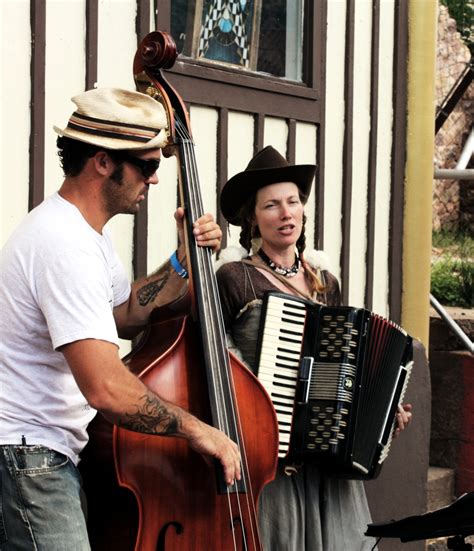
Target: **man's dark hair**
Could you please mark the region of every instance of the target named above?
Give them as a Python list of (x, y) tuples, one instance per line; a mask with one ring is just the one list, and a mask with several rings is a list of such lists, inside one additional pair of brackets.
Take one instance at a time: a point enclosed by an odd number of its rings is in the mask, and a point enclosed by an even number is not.
[(94, 156), (99, 151), (108, 151), (103, 148), (90, 144), (69, 138), (65, 137), (58, 137), (57, 139), (58, 155), (60, 159), (60, 164), (66, 177), (74, 177), (80, 174), (88, 159)]
[(61, 166), (66, 177), (74, 177), (79, 175), (83, 169), (88, 159), (93, 157), (97, 152), (102, 151), (107, 153), (117, 165), (110, 178), (120, 183), (122, 178), (123, 168), (122, 164), (124, 160), (121, 155), (127, 154), (127, 150), (111, 150), (66, 137), (57, 137), (58, 154)]

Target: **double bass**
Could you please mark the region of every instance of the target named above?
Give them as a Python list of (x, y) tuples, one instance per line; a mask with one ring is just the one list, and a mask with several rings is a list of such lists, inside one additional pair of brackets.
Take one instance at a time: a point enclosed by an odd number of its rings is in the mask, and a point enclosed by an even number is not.
[[(102, 511), (103, 519), (89, 519), (97, 531), (111, 532), (123, 528), (123, 522), (136, 522), (136, 527), (131, 528), (133, 542), (123, 538), (111, 542), (96, 533), (91, 539), (93, 549), (134, 549), (138, 551), (261, 550), (257, 518), (257, 502), (263, 486), (275, 477), (278, 443), (278, 428), (274, 408), (264, 388), (252, 373), (227, 350), (225, 333), (210, 249), (195, 246), (191, 224), (204, 213), (188, 113), (183, 101), (161, 73), (161, 69), (172, 67), (177, 56), (175, 43), (166, 32), (152, 32), (143, 39), (134, 58), (134, 72), (137, 89), (164, 104), (168, 119), (168, 145), (162, 153), (175, 155), (179, 164), (179, 198), (185, 212), (185, 241), (188, 261), (190, 314), (169, 323), (152, 322), (139, 343), (126, 359), (128, 366), (153, 391), (222, 431), (238, 444), (241, 455), (242, 479), (227, 487), (219, 464), (210, 465), (181, 438), (141, 434), (118, 427), (113, 427), (113, 450), (116, 476), (121, 490), (114, 489), (117, 500), (111, 507), (127, 502), (131, 512), (108, 520), (116, 526), (107, 526), (106, 511)], [(124, 489), (131, 491), (126, 500), (121, 493)]]

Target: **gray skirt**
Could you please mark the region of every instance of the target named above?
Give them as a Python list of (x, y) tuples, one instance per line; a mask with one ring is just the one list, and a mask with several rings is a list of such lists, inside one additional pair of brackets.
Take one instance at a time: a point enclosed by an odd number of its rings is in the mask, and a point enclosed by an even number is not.
[(275, 480), (265, 486), (260, 497), (258, 514), (261, 539), (264, 551), (369, 551), (376, 548), (374, 539), (365, 537), (364, 532), (371, 519), (362, 481), (330, 478), (326, 476), (314, 465), (305, 465), (296, 473), (288, 477), (280, 463)]

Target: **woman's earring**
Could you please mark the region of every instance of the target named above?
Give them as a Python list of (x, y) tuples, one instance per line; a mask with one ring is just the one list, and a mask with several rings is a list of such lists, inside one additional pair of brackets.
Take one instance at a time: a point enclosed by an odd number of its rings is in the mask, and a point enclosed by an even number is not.
[(251, 242), (252, 253), (255, 254), (258, 252), (261, 247), (262, 243), (262, 239), (260, 237), (256, 237), (252, 239)]
[(251, 244), (252, 254), (256, 254), (261, 247), (262, 241), (258, 227), (258, 226), (255, 221), (252, 221), (250, 235), (251, 233)]

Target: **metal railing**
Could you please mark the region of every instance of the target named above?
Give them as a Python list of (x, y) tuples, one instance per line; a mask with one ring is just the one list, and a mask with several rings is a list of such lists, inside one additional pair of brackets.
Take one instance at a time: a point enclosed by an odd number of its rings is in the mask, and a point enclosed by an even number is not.
[(430, 303), (442, 318), (449, 326), (462, 343), (467, 349), (472, 354), (474, 354), (474, 344), (469, 338), (463, 331), (461, 327), (457, 324), (449, 314), (432, 294), (430, 294)]

